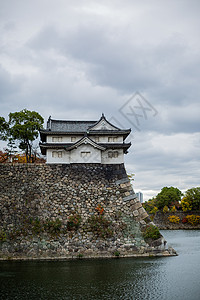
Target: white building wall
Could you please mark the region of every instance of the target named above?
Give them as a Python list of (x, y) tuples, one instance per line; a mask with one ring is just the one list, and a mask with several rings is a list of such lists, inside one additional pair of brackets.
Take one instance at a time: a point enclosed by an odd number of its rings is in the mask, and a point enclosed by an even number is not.
[(81, 145), (76, 149), (71, 150), (70, 157), (70, 163), (101, 163), (101, 150), (98, 149), (88, 144), (86, 145)]
[[(65, 151), (64, 149), (62, 150), (63, 149), (58, 150), (54, 149), (47, 149), (46, 157), (47, 163), (55, 163), (64, 164), (68, 164), (70, 163), (70, 159), (69, 152)], [(57, 156), (56, 154), (57, 152)]]
[[(74, 143), (80, 140), (83, 136), (67, 135), (50, 135), (48, 136), (47, 137), (47, 143)], [(96, 143), (123, 143), (123, 136), (114, 136), (110, 135), (104, 136), (99, 135), (98, 138), (99, 138), (99, 142)], [(97, 135), (91, 135), (90, 138), (91, 139), (96, 142), (95, 137), (97, 137)]]
[[(67, 135), (51, 135), (47, 136), (47, 143), (72, 143), (76, 142), (82, 138), (83, 136)], [(73, 141), (72, 139), (73, 137)]]
[[(119, 164), (124, 163), (124, 156), (123, 149), (110, 150), (102, 151), (96, 148), (89, 144), (83, 144), (74, 149), (70, 151), (67, 151), (63, 149), (55, 150), (57, 149), (47, 149), (47, 163), (58, 163), (62, 164), (77, 163), (91, 163), (114, 164)], [(74, 143), (80, 140), (81, 136), (65, 135), (48, 135), (47, 138), (47, 143), (58, 143), (56, 144), (65, 143)], [(104, 143), (108, 144), (119, 143), (123, 143), (123, 136), (118, 136), (116, 141), (116, 137), (111, 135), (103, 136), (94, 135), (90, 137), (95, 142), (95, 137), (99, 136), (99, 141), (96, 141), (98, 143)], [(74, 138), (72, 142), (72, 137)]]
[[(82, 145), (77, 148), (70, 151), (67, 151), (63, 149), (55, 150), (57, 149), (47, 149), (47, 156), (46, 154), (47, 163), (52, 164), (54, 163), (57, 164), (84, 163), (92, 163), (113, 164), (119, 164), (124, 163), (124, 156), (123, 149), (102, 151), (93, 147), (94, 146), (88, 145)], [(118, 156), (116, 158), (115, 156), (116, 152), (118, 152)], [(115, 154), (111, 158), (111, 153)]]
[[(96, 143), (123, 143), (123, 136), (116, 136), (118, 137), (114, 136), (110, 135), (111, 136), (107, 135), (109, 136), (103, 136), (99, 135), (98, 138), (99, 136), (99, 142)], [(90, 138), (91, 139), (96, 142), (95, 140), (96, 139), (94, 138), (98, 136), (93, 135), (89, 136)], [(118, 138), (116, 140), (112, 139), (114, 138)]]
[[(124, 163), (124, 156), (123, 149), (120, 149), (116, 150), (110, 150), (102, 151), (102, 156), (101, 163), (104, 164), (119, 164)], [(114, 154), (113, 157), (110, 157), (109, 153), (113, 152), (111, 153), (115, 154), (113, 153), (117, 151), (118, 153), (118, 157), (114, 157)]]
[(57, 149), (47, 149), (46, 160), (47, 158), (47, 163), (57, 163), (61, 164), (78, 163), (101, 163), (101, 150), (97, 149), (90, 145), (82, 145), (77, 148), (70, 151), (67, 151), (63, 149), (55, 150)]

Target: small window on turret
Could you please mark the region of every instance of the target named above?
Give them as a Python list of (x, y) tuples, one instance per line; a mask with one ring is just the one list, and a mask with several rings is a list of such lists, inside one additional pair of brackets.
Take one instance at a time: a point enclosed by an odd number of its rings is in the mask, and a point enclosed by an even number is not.
[(58, 158), (62, 158), (62, 151), (58, 151)]
[(52, 157), (55, 158), (53, 157), (57, 157), (57, 152), (55, 151), (52, 152)]
[(116, 158), (118, 157), (118, 151), (114, 151), (113, 153), (113, 157)]
[(76, 142), (76, 137), (71, 137), (71, 142)]
[(111, 158), (112, 158), (112, 151), (109, 151), (108, 153), (108, 157)]
[(62, 137), (52, 137), (52, 142), (62, 142)]
[(86, 158), (88, 158), (90, 156), (91, 152), (87, 151), (89, 152), (84, 151), (86, 152), (81, 152), (81, 157)]
[(118, 151), (109, 151), (108, 153), (108, 157), (111, 158), (117, 158), (118, 156)]
[(55, 158), (62, 158), (62, 151), (52, 151), (52, 157)]
[(108, 142), (117, 142), (117, 137), (108, 137)]

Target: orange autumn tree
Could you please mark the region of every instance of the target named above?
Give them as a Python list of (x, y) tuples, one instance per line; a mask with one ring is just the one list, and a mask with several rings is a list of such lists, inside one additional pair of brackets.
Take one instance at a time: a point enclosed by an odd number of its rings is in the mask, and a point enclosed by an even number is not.
[[(9, 152), (0, 150), (0, 163), (27, 163), (26, 155), (24, 154), (16, 153), (18, 154), (9, 154)], [(44, 163), (47, 161), (44, 158), (39, 156), (39, 154), (34, 154), (33, 156), (32, 154), (31, 162), (34, 163)]]
[(4, 163), (8, 160), (9, 156), (7, 152), (4, 152), (0, 150), (0, 163)]

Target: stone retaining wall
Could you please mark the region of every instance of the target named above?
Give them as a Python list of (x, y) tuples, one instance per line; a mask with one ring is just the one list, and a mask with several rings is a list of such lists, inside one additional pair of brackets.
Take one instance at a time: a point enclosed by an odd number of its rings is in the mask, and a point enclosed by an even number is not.
[[(165, 250), (163, 236), (154, 243), (148, 244), (144, 241), (141, 230), (151, 222), (150, 218), (136, 197), (128, 178), (123, 164), (117, 165), (105, 165), (83, 164), (63, 165), (5, 164), (0, 164), (0, 259), (23, 259), (45, 259), (84, 257), (102, 257), (125, 256), (174, 255), (173, 249)], [(74, 218), (74, 224), (70, 223), (70, 218)]]
[[(153, 221), (157, 227), (161, 230), (169, 229), (172, 230), (185, 229), (183, 230), (192, 229), (200, 229), (200, 224), (194, 225), (192, 225), (188, 223), (182, 223), (182, 219), (186, 217), (188, 215), (196, 215), (200, 216), (200, 211), (191, 211), (185, 212), (181, 211), (162, 213), (164, 212), (158, 211), (160, 212), (157, 212), (153, 220)], [(180, 222), (178, 223), (171, 223), (168, 219), (169, 216), (173, 216), (172, 215), (178, 216), (180, 218)]]

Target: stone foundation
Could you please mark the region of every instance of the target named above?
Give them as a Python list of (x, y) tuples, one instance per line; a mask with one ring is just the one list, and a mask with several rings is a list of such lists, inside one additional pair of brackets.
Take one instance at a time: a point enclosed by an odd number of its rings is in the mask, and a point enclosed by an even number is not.
[[(158, 211), (155, 215), (153, 221), (156, 226), (161, 230), (183, 230), (200, 229), (200, 224), (192, 225), (188, 223), (182, 223), (182, 221), (181, 220), (187, 216), (188, 215), (196, 215), (200, 216), (200, 211), (190, 211), (186, 212), (180, 211), (163, 213), (162, 211)], [(168, 219), (169, 216), (171, 216), (174, 215), (180, 218), (180, 221), (179, 223), (171, 223)]]
[(163, 237), (151, 243), (147, 243), (143, 238), (142, 231), (151, 221), (148, 215), (137, 198), (128, 179), (124, 165), (76, 164), (68, 165), (0, 164), (0, 259), (62, 259), (88, 257), (166, 256), (177, 254), (171, 249), (165, 249), (166, 242)]

